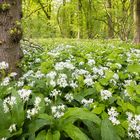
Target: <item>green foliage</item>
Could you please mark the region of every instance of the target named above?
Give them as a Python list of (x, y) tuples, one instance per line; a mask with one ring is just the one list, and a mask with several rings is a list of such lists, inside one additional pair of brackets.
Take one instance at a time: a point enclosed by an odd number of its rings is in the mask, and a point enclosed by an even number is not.
[(0, 12), (5, 12), (9, 10), (11, 6), (10, 4), (5, 2), (3, 4), (1, 1), (0, 6)]
[[(29, 47), (24, 44), (22, 47), (24, 53), (24, 57), (20, 66), (23, 71), (23, 75), (17, 81), (15, 78), (14, 73), (6, 74), (7, 65), (4, 63), (0, 63), (0, 71), (3, 76), (0, 82), (0, 88), (1, 92), (0, 97), (0, 139), (5, 138), (9, 140), (70, 140), (68, 139), (77, 140), (137, 140), (138, 130), (140, 123), (139, 119), (140, 113), (140, 88), (139, 84), (140, 80), (140, 74), (138, 70), (132, 71), (132, 66), (136, 65), (136, 69), (138, 67), (139, 57), (139, 50), (128, 44), (125, 44), (114, 41), (106, 42), (102, 40), (93, 42), (91, 41), (82, 40), (78, 42), (73, 40), (55, 40), (55, 45), (52, 40), (47, 40), (47, 44), (45, 40), (41, 40), (42, 45), (45, 46), (42, 52), (37, 46), (35, 47), (32, 45)], [(133, 128), (133, 122), (134, 120), (137, 127)], [(130, 134), (132, 134), (134, 138), (131, 138)], [(67, 45), (69, 41), (71, 45)]]

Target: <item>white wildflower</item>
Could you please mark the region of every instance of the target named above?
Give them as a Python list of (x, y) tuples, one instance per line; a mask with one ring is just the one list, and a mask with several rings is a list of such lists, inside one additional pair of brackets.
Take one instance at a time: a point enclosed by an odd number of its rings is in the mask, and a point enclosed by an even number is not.
[(72, 94), (70, 93), (69, 93), (65, 95), (65, 99), (69, 102), (71, 102), (74, 98)]
[(53, 88), (54, 87), (56, 86), (56, 82), (54, 80), (50, 80), (50, 84)]
[(24, 102), (29, 100), (29, 98), (32, 92), (31, 90), (23, 89), (19, 90), (18, 89), (18, 93), (20, 97)]
[(11, 72), (9, 76), (12, 77), (14, 77), (18, 74), (16, 72), (12, 72), (12, 74)]
[(46, 73), (46, 78), (50, 78), (50, 79), (54, 80), (57, 74), (55, 71), (53, 71), (49, 72), (47, 75)]
[(110, 91), (106, 90), (101, 90), (100, 95), (101, 93), (101, 98), (102, 100), (106, 100), (110, 98), (111, 96), (112, 98), (112, 93)]
[(119, 80), (119, 76), (116, 72), (113, 76), (114, 79)]
[(57, 97), (58, 95), (61, 96), (61, 94), (62, 94), (60, 90), (53, 89), (55, 90), (51, 91), (50, 96), (53, 97)]
[(38, 71), (35, 73), (35, 77), (39, 79), (43, 78), (45, 76), (41, 71)]
[(112, 125), (116, 125), (120, 124), (120, 122), (117, 118), (119, 114), (114, 107), (110, 107), (112, 108), (108, 109), (109, 120), (114, 124)]
[(10, 133), (17, 131), (16, 128), (16, 124), (12, 124), (9, 128), (10, 129), (8, 129)]
[(84, 99), (80, 102), (86, 107), (93, 103), (93, 99), (88, 99), (90, 100)]
[(0, 70), (4, 70), (8, 68), (9, 66), (9, 64), (7, 62), (3, 61), (1, 62), (0, 63)]
[(89, 78), (89, 76), (84, 79), (84, 84), (88, 86), (92, 86), (94, 83), (91, 76)]
[(12, 96), (10, 97), (8, 97), (4, 99), (3, 103), (4, 113), (8, 113), (13, 107), (16, 103), (16, 97)]
[(128, 117), (127, 119), (128, 121), (128, 136), (138, 138), (136, 139), (140, 139), (140, 115), (133, 115), (132, 113), (128, 112), (126, 113)]
[(41, 59), (40, 58), (36, 58), (35, 61), (35, 63), (40, 63), (41, 61)]
[(70, 82), (70, 86), (74, 89), (78, 87), (77, 82), (74, 82), (73, 80), (71, 81)]
[(34, 106), (37, 107), (38, 107), (41, 101), (41, 98), (40, 97), (36, 97), (35, 99)]
[(19, 87), (22, 87), (24, 85), (24, 81), (18, 81), (16, 85)]
[(68, 86), (67, 79), (67, 75), (65, 74), (60, 74), (57, 80), (57, 84), (61, 87), (66, 88), (64, 87)]
[(65, 109), (65, 105), (59, 105), (57, 106), (53, 106), (51, 107), (52, 113), (54, 117), (55, 118), (59, 118), (63, 116), (64, 114)]
[(44, 100), (46, 104), (47, 107), (50, 103), (51, 105), (51, 100), (47, 97), (45, 97)]
[(4, 78), (1, 84), (1, 86), (8, 86), (10, 82), (10, 78), (9, 77), (5, 77), (7, 78)]
[(93, 59), (89, 59), (88, 62), (89, 67), (90, 66), (95, 65), (95, 60)]

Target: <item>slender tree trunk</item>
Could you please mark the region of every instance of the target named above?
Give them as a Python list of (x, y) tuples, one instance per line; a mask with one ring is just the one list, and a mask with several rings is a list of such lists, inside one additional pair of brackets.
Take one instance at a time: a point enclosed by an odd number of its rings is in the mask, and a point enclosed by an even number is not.
[(111, 13), (112, 7), (112, 1), (111, 0), (107, 0), (107, 7), (109, 11), (109, 14), (107, 18), (108, 18), (108, 38), (113, 38), (114, 36), (113, 26), (112, 19), (112, 11)]
[(88, 0), (87, 10), (87, 14), (86, 18), (87, 22), (86, 20), (87, 32), (88, 38), (91, 39), (93, 38), (93, 24), (92, 13), (93, 9), (92, 11), (93, 4), (92, 0)]
[(2, 9), (0, 9), (0, 62), (4, 61), (8, 63), (9, 65), (9, 71), (19, 72), (19, 68), (18, 70), (17, 65), (19, 62), (19, 61), (23, 54), (20, 48), (20, 42), (22, 35), (22, 33), (20, 21), (22, 13), (21, 9), (21, 0), (3, 0), (1, 1), (0, 2), (0, 6), (4, 5), (8, 8)]
[(78, 0), (78, 37), (77, 35), (78, 39), (80, 38), (83, 38), (83, 22), (82, 9), (82, 4), (81, 0)]
[(135, 26), (134, 39), (134, 43), (139, 44), (140, 44), (140, 0), (135, 0), (134, 9), (134, 18)]

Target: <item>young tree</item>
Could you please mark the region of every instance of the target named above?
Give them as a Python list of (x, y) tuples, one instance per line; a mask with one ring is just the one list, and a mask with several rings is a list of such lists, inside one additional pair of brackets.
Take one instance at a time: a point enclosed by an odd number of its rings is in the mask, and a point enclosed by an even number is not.
[(140, 0), (135, 0), (134, 5), (134, 16), (135, 28), (134, 39), (134, 43), (139, 44), (140, 44)]
[(21, 7), (21, 0), (0, 0), (0, 62), (4, 61), (8, 63), (9, 65), (9, 71), (19, 72), (17, 65), (19, 61), (22, 56), (22, 52), (20, 48), (20, 42), (22, 35), (21, 25), (20, 22), (22, 14)]

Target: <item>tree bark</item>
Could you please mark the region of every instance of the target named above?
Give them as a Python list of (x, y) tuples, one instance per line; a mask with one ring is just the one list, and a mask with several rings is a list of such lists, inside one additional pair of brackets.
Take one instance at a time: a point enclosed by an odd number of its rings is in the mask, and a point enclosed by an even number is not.
[(112, 9), (112, 4), (111, 0), (107, 0), (107, 7), (109, 11), (109, 13), (108, 11), (109, 15), (107, 15), (108, 21), (108, 38), (114, 38), (114, 32), (113, 28), (112, 15), (111, 11)]
[(8, 63), (9, 64), (9, 68), (8, 72), (15, 72), (19, 73), (19, 69), (17, 66), (17, 65), (22, 57), (23, 55), (20, 46), (20, 41), (22, 37), (22, 33), (20, 21), (21, 21), (22, 10), (21, 5), (21, 0), (2, 0), (0, 3), (1, 6), (4, 5), (8, 7), (7, 9), (0, 9), (0, 62), (4, 61)]
[(134, 39), (134, 43), (136, 44), (140, 44), (140, 0), (135, 0), (134, 9), (134, 18), (135, 26)]

